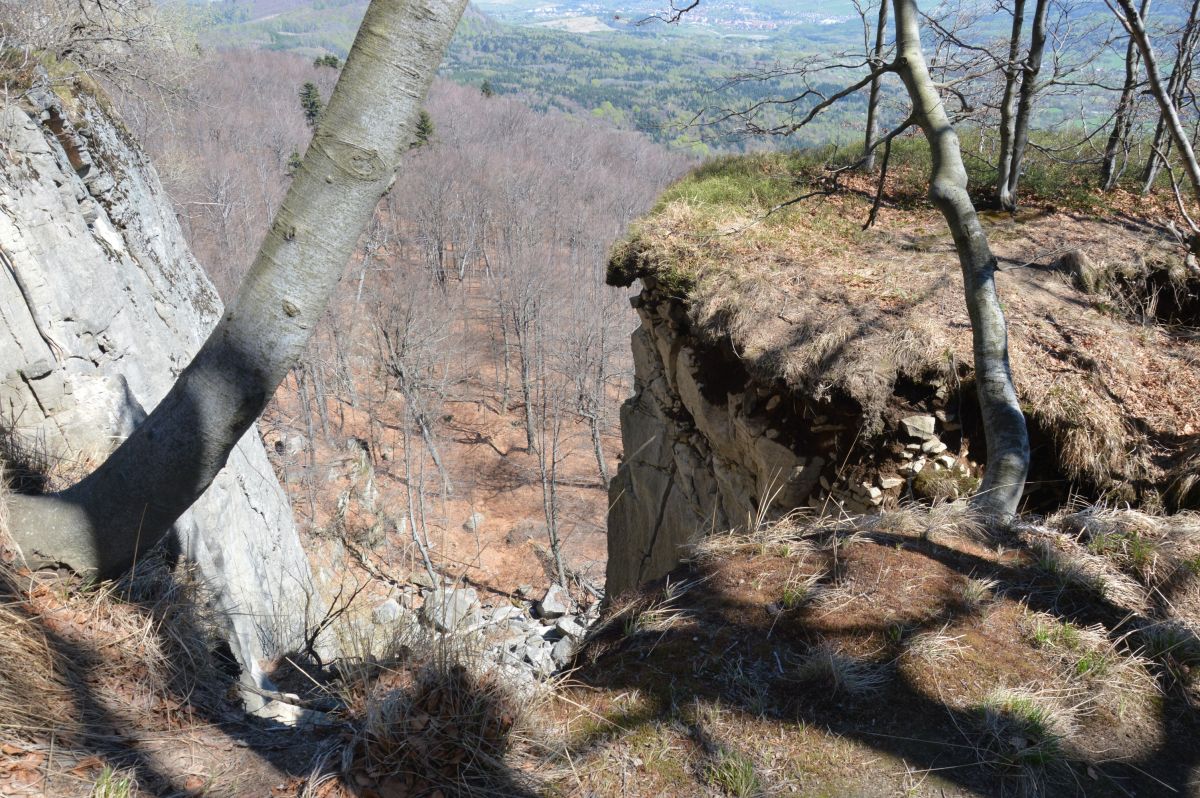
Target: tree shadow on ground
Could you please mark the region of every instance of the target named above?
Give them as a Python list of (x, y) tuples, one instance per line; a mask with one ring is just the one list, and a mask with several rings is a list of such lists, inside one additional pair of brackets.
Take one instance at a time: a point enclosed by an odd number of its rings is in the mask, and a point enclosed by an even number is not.
[[(1153, 728), (1132, 728), (1114, 715), (1107, 730), (1104, 753), (1089, 753), (1066, 737), (1043, 762), (1035, 756), (1035, 739), (1013, 744), (995, 735), (997, 717), (962, 689), (961, 679), (995, 679), (990, 688), (1023, 688), (1002, 679), (1030, 672), (1018, 659), (1038, 657), (1024, 640), (1009, 640), (1006, 647), (987, 648), (988, 616), (1020, 605), (1081, 628), (1102, 624), (1115, 651), (1147, 654), (1146, 631), (1159, 622), (1152, 610), (1140, 618), (1084, 587), (1062, 584), (1035, 565), (1037, 554), (1022, 544), (1001, 561), (962, 549), (884, 531), (846, 548), (867, 551), (882, 575), (897, 567), (890, 557), (918, 558), (942, 575), (942, 591), (916, 593), (902, 618), (871, 605), (872, 587), (860, 585), (862, 605), (844, 611), (841, 621), (804, 609), (786, 611), (746, 584), (754, 574), (773, 582), (777, 597), (789, 567), (785, 563), (732, 570), (729, 564), (711, 559), (685, 566), (611, 610), (618, 619), (596, 634), (584, 651), (574, 677), (581, 685), (615, 694), (638, 690), (647, 700), (633, 712), (615, 714), (575, 740), (570, 750), (576, 759), (640, 728), (656, 724), (695, 723), (694, 714), (680, 709), (703, 704), (752, 723), (763, 718), (794, 730), (815, 729), (855, 742), (896, 765), (933, 775), (942, 785), (982, 795), (1193, 795), (1198, 788), (1200, 714), (1188, 685), (1177, 679), (1189, 669), (1172, 652), (1161, 652), (1149, 667), (1159, 690), (1148, 697)], [(901, 666), (906, 646), (930, 633), (962, 639), (978, 650), (942, 666)], [(953, 587), (968, 580), (995, 580), (993, 606), (982, 611)], [(685, 612), (670, 626), (639, 621), (668, 603)], [(702, 746), (709, 761), (723, 750), (755, 745), (748, 739)], [(851, 680), (863, 675), (880, 677), (875, 688), (856, 693)], [(846, 567), (825, 549), (822, 571), (831, 576)], [(1200, 642), (1193, 637), (1178, 644), (1194, 652)], [(1172, 585), (1161, 598), (1166, 603), (1181, 586)], [(696, 778), (712, 780), (711, 766)], [(696, 585), (679, 597), (680, 584)]]

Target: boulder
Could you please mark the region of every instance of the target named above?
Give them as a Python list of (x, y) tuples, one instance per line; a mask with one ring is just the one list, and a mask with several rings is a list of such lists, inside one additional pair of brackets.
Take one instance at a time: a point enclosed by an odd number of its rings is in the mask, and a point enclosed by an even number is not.
[(444, 587), (433, 590), (427, 597), (421, 611), (421, 617), (424, 622), (441, 632), (463, 631), (481, 623), (481, 615), (476, 591), (472, 588), (453, 588)]
[(404, 611), (403, 607), (393, 598), (389, 598), (374, 607), (372, 611), (372, 619), (375, 624), (382, 625), (389, 625), (394, 623), (400, 619)]
[(545, 619), (556, 619), (570, 612), (573, 605), (569, 592), (559, 584), (552, 584), (538, 603), (537, 607), (539, 616)]

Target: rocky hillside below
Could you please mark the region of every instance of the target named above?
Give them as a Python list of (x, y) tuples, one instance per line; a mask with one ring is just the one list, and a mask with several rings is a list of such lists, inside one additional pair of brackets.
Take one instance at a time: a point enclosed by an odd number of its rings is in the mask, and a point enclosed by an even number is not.
[[(635, 394), (622, 409), (625, 460), (610, 490), (608, 586), (611, 593), (664, 573), (678, 560), (678, 547), (701, 531), (742, 528), (800, 507), (855, 514), (911, 499), (953, 499), (974, 489), (986, 458), (973, 381), (970, 331), (954, 248), (938, 215), (927, 207), (885, 208), (876, 227), (862, 231), (870, 200), (850, 190), (771, 210), (806, 189), (801, 157), (776, 155), (717, 160), (674, 186), (611, 257), (609, 281), (620, 286), (641, 280), (642, 291), (632, 299), (642, 321), (632, 340), (637, 374)], [(1165, 231), (1147, 222), (1046, 209), (983, 217), (1000, 265), (999, 288), (1008, 317), (1015, 382), (1030, 425), (1033, 462), (1024, 509), (1048, 512), (1070, 499), (1172, 509), (1195, 505), (1191, 460), (1200, 427), (1196, 336), (1197, 270)]]
[[(16, 490), (44, 490), (78, 477), (102, 459), (160, 400), (220, 316), (221, 301), (186, 246), (170, 204), (149, 161), (96, 94), (82, 86), (50, 88), (43, 76), (21, 95), (8, 97), (0, 108), (0, 392), (6, 473)], [(263, 686), (261, 663), (300, 644), (306, 616), (319, 605), (286, 499), (255, 431), (246, 435), (213, 485), (176, 527), (177, 550), (198, 565), (228, 633), (228, 643), (249, 680)]]

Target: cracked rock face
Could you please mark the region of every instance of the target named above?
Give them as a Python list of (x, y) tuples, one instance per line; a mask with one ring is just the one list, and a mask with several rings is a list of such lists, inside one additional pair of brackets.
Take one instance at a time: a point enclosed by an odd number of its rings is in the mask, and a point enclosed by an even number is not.
[(756, 389), (744, 386), (715, 401), (702, 388), (705, 377), (689, 337), (681, 333), (671, 305), (645, 292), (637, 302), (641, 325), (631, 337), (635, 369), (635, 395), (621, 407), (621, 430), (626, 459), (610, 484), (606, 592), (610, 597), (668, 572), (679, 563), (683, 546), (703, 532), (730, 530), (758, 517), (760, 502), (782, 511), (804, 504), (816, 489), (826, 460), (819, 456), (802, 456), (777, 441), (759, 414), (747, 410)]
[[(3, 424), (52, 455), (85, 462), (101, 459), (159, 402), (221, 315), (222, 307), (216, 292), (189, 251), (158, 177), (142, 152), (92, 98), (82, 97), (66, 102), (47, 90), (37, 89), (0, 107), (0, 404)], [(179, 549), (198, 564), (227, 620), (231, 649), (251, 675), (258, 678), (260, 662), (298, 644), (313, 586), (286, 497), (270, 465), (255, 428), (237, 446), (223, 472), (177, 527)]]

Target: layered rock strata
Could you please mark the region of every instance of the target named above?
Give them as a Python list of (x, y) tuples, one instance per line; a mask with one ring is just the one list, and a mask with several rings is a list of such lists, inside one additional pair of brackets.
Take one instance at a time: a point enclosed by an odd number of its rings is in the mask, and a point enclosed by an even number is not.
[(642, 275), (644, 289), (631, 300), (642, 322), (631, 339), (635, 370), (634, 394), (620, 409), (624, 460), (610, 485), (606, 590), (610, 597), (670, 571), (679, 561), (687, 544), (703, 534), (750, 528), (801, 507), (824, 513), (865, 513), (907, 494), (928, 498), (951, 498), (968, 490), (979, 468), (941, 439), (960, 439), (958, 422), (947, 412), (910, 414), (890, 421), (884, 433), (868, 441), (861, 438), (862, 416), (853, 403), (799, 393), (776, 382), (764, 385), (743, 368), (729, 343), (704, 339), (691, 333), (685, 303), (660, 287), (654, 276)]
[[(154, 408), (220, 317), (222, 305), (211, 283), (190, 253), (169, 202), (148, 159), (109, 112), (92, 96), (35, 88), (0, 105), (0, 419), (13, 440), (70, 469), (85, 469), (101, 460)], [(262, 663), (300, 643), (306, 615), (316, 604), (308, 563), (298, 538), (289, 503), (269, 463), (255, 428), (236, 447), (225, 470), (175, 528), (179, 551), (198, 564), (227, 627), (231, 650), (249, 675), (260, 684)]]

